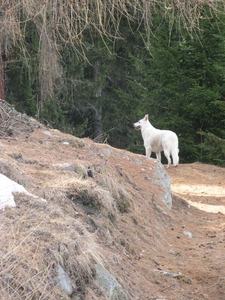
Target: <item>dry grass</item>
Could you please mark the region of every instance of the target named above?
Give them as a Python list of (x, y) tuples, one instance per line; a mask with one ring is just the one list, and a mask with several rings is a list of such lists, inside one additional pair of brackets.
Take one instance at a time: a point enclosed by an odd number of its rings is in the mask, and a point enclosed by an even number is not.
[(98, 174), (96, 181), (88, 178), (86, 174), (86, 167), (80, 163), (74, 168), (78, 170), (77, 174), (78, 178), (73, 177), (69, 177), (59, 182), (58, 180), (56, 183), (49, 182), (48, 186), (58, 191), (64, 192), (70, 199), (87, 207), (93, 211), (99, 212), (106, 217), (110, 217), (115, 222), (118, 211), (122, 213), (128, 212), (132, 205), (132, 195), (128, 192), (124, 186), (124, 180), (132, 185), (132, 182), (124, 175), (120, 183), (118, 180), (104, 174)]
[(116, 201), (116, 205), (118, 209), (121, 213), (125, 213), (128, 212), (132, 205), (132, 198), (130, 194), (128, 193), (123, 184), (118, 182), (118, 180), (113, 180), (112, 178), (105, 176), (104, 176), (103, 180), (103, 184), (109, 191), (112, 196)]
[[(63, 268), (72, 280), (74, 289), (79, 294), (85, 294), (85, 285), (91, 280), (93, 273), (93, 266), (95, 262), (102, 263), (101, 252), (95, 240), (95, 235), (88, 232), (76, 214), (65, 214), (65, 207), (61, 207), (60, 202), (49, 202), (46, 204), (40, 201), (35, 201), (26, 196), (16, 195), (16, 201), (18, 205), (16, 209), (8, 209), (1, 214), (0, 269), (0, 287), (2, 300), (33, 299), (62, 299), (67, 299), (57, 287), (55, 266), (59, 265)], [(71, 204), (70, 210), (73, 210), (72, 206), (71, 202), (64, 202), (64, 206)]]
[(8, 104), (5, 100), (0, 99), (0, 136), (3, 137), (13, 137), (25, 132), (27, 133), (31, 132), (35, 129), (42, 127), (43, 126), (34, 119), (29, 117), (25, 114), (20, 113), (15, 110), (12, 105)]
[(86, 167), (81, 163), (76, 167), (81, 171), (77, 173), (77, 177), (65, 176), (61, 181), (48, 181), (45, 186), (45, 192), (44, 197), (48, 200), (47, 204), (20, 194), (16, 195), (17, 209), (8, 209), (1, 215), (2, 223), (0, 230), (2, 234), (2, 238), (0, 242), (0, 252), (1, 256), (0, 265), (0, 287), (4, 300), (19, 299), (63, 299), (67, 299), (57, 286), (56, 277), (56, 268), (59, 264), (70, 277), (75, 291), (84, 297), (88, 283), (93, 285), (94, 263), (103, 264), (102, 252), (96, 241), (97, 236), (89, 232), (81, 221), (77, 208), (81, 205), (83, 210), (87, 213), (98, 214), (115, 224), (119, 212), (122, 213), (127, 212), (131, 205), (132, 201), (131, 197), (122, 184), (106, 175), (98, 174), (98, 182), (84, 175)]
[(100, 213), (102, 215), (115, 221), (117, 213), (117, 210), (115, 204), (115, 200), (110, 190), (105, 187), (101, 187), (92, 180), (91, 179), (73, 178), (68, 178), (54, 184), (50, 183), (49, 184), (53, 190), (62, 192), (71, 200), (75, 203), (81, 205), (86, 208), (86, 211), (93, 213)]

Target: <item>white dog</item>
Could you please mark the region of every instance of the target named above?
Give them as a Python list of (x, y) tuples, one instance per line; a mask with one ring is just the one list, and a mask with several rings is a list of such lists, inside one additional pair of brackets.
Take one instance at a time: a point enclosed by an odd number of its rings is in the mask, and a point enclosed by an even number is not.
[(164, 155), (165, 155), (168, 161), (167, 169), (171, 164), (171, 160), (170, 156), (172, 156), (174, 166), (177, 166), (179, 162), (179, 158), (178, 153), (179, 153), (178, 144), (178, 138), (176, 134), (172, 131), (168, 130), (162, 130), (154, 128), (151, 124), (148, 119), (148, 115), (145, 115), (145, 117), (134, 124), (134, 128), (137, 130), (141, 130), (142, 137), (144, 142), (144, 145), (146, 153), (146, 157), (150, 157), (152, 152), (156, 152), (156, 157), (161, 163), (161, 151), (164, 151)]

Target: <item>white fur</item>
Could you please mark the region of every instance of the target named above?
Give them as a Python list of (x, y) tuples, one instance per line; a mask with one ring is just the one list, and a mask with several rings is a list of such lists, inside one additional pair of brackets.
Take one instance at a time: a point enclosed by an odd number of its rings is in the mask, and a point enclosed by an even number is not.
[(142, 137), (144, 142), (144, 145), (146, 153), (146, 157), (150, 157), (152, 152), (156, 152), (156, 157), (161, 163), (161, 151), (164, 151), (164, 155), (165, 155), (168, 161), (167, 169), (171, 164), (171, 160), (170, 156), (171, 156), (173, 161), (173, 165), (176, 166), (179, 164), (179, 159), (178, 152), (179, 154), (178, 143), (178, 138), (176, 134), (172, 131), (168, 130), (162, 130), (154, 128), (151, 124), (148, 119), (148, 115), (145, 115), (145, 117), (134, 124), (134, 128), (137, 130), (141, 130)]

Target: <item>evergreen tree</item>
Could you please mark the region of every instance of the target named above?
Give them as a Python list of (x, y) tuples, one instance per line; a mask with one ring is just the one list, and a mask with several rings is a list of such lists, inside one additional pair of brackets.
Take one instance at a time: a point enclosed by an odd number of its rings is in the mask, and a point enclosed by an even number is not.
[(132, 56), (133, 63), (139, 75), (130, 85), (131, 94), (139, 98), (139, 105), (140, 117), (149, 112), (150, 119), (155, 127), (174, 130), (179, 135), (181, 162), (187, 162), (199, 160), (206, 161), (210, 161), (200, 148), (202, 141), (202, 136), (198, 135), (199, 130), (206, 132), (210, 132), (224, 139), (224, 110), (221, 110), (218, 104), (223, 101), (225, 92), (224, 77), (225, 58), (224, 45), (224, 27), (222, 22), (216, 16), (209, 18), (206, 14), (201, 23), (201, 35), (194, 39), (190, 35), (172, 30), (170, 35), (168, 35), (168, 24), (164, 20), (154, 17), (154, 21), (158, 20), (155, 25), (155, 39), (152, 40), (151, 49), (151, 56), (147, 52), (141, 57), (136, 57)]

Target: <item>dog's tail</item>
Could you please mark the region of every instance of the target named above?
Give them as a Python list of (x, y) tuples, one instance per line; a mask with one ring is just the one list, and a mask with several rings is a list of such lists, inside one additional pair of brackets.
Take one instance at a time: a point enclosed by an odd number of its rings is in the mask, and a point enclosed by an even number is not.
[(174, 166), (178, 166), (179, 162), (179, 154), (178, 156), (179, 152), (178, 143), (177, 141), (176, 146), (175, 144), (172, 150), (172, 151), (171, 155), (172, 153), (173, 164)]

